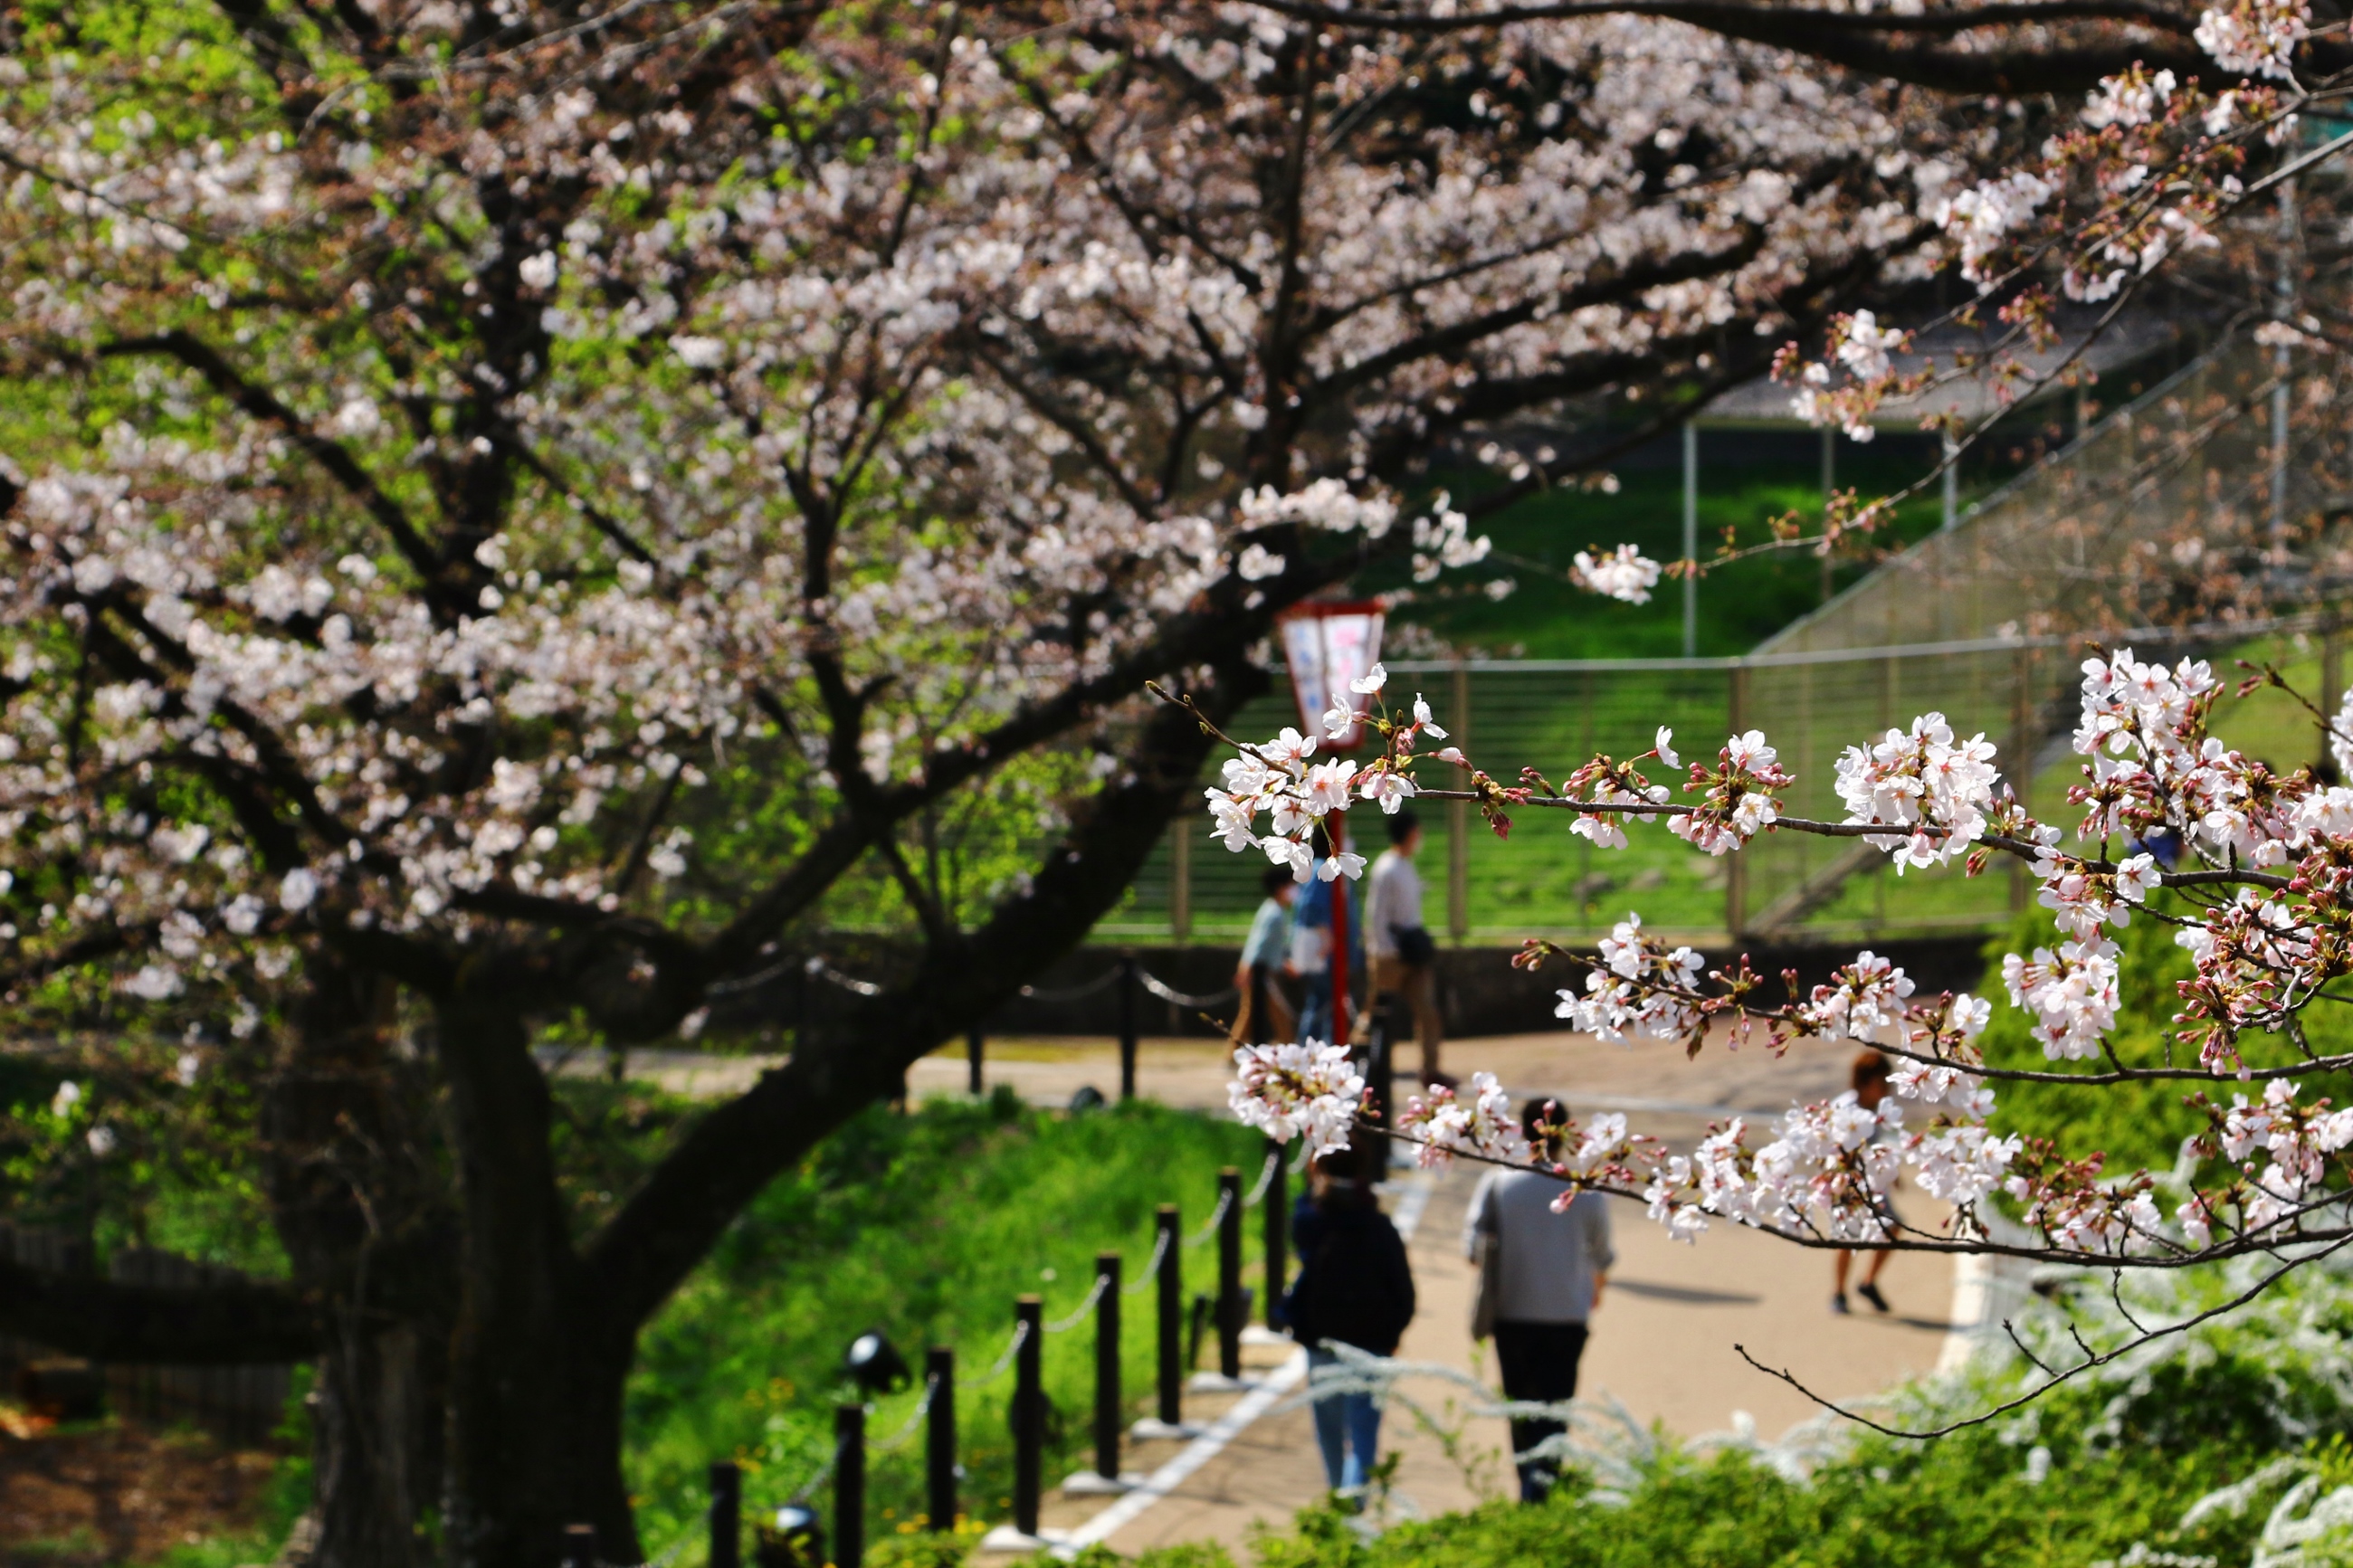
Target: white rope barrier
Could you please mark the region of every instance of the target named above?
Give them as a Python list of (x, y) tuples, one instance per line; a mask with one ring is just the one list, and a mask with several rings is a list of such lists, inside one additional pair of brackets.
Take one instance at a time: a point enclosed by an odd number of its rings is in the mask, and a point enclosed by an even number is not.
[(1256, 1185), (1243, 1201), (1243, 1208), (1248, 1209), (1258, 1206), (1264, 1199), (1271, 1186), (1275, 1174), (1282, 1163), (1280, 1152), (1269, 1152)]
[(1184, 1241), (1185, 1247), (1193, 1248), (1204, 1245), (1214, 1237), (1233, 1200), (1233, 1193), (1229, 1190), (1221, 1192), (1218, 1205), (1200, 1231)]
[(1122, 1286), (1123, 1295), (1133, 1295), (1140, 1293), (1150, 1286), (1165, 1263), (1169, 1249), (1170, 1231), (1163, 1230), (1157, 1236), (1154, 1251), (1150, 1259), (1136, 1279)]
[(1085, 1299), (1072, 1313), (1063, 1320), (1043, 1324), (1044, 1331), (1049, 1334), (1059, 1334), (1076, 1328), (1091, 1315), (1103, 1296), (1109, 1282), (1109, 1275), (1098, 1274), (1093, 1286)]

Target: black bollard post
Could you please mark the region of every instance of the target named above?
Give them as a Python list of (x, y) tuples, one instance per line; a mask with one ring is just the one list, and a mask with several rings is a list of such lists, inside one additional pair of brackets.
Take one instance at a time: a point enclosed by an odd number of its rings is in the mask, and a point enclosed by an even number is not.
[[(1013, 1503), (1015, 1527), (1022, 1535), (1035, 1537), (1039, 1527), (1045, 1408), (1041, 1382), (1042, 1301), (1037, 1295), (1023, 1295), (1017, 1300), (1017, 1321), (1022, 1340), (1016, 1356), (1012, 1421), (1015, 1439)], [(836, 1568), (849, 1568), (847, 1562)]]
[(837, 1447), (834, 1479), (835, 1543), (834, 1568), (860, 1568), (862, 1560), (865, 1496), (864, 1405), (855, 1403), (837, 1405), (836, 1436)]
[(1264, 1321), (1270, 1329), (1279, 1326), (1280, 1302), (1287, 1279), (1287, 1169), (1283, 1145), (1269, 1141), (1268, 1155), (1274, 1163), (1266, 1189), (1262, 1224), (1265, 1303)]
[(950, 1347), (934, 1346), (927, 1353), (927, 1378), (930, 1387), (926, 1437), (926, 1489), (929, 1529), (939, 1532), (954, 1530), (957, 1510), (954, 1352)]
[[(1366, 1073), (1378, 1128), (1384, 1131), (1394, 1126), (1394, 1017), (1391, 996), (1384, 995), (1374, 999), (1369, 1025)], [(1390, 1149), (1389, 1141), (1384, 1136), (1367, 1136), (1365, 1141), (1365, 1179), (1369, 1182), (1385, 1179)]]
[(976, 1025), (967, 1031), (968, 1091), (975, 1098), (982, 1097), (984, 1091), (983, 1074), (985, 1049), (985, 1038), (983, 1030)]
[(1116, 1251), (1099, 1252), (1096, 1271), (1100, 1290), (1096, 1308), (1097, 1322), (1094, 1419), (1095, 1474), (1103, 1479), (1115, 1481), (1119, 1474), (1121, 1432), (1120, 1300), (1121, 1258)]
[(1156, 1211), (1157, 1246), (1160, 1261), (1157, 1286), (1158, 1323), (1157, 1368), (1158, 1418), (1165, 1427), (1173, 1428), (1182, 1425), (1181, 1399), (1183, 1376), (1182, 1341), (1185, 1310), (1182, 1294), (1182, 1244), (1178, 1206), (1162, 1204)]
[(709, 1517), (710, 1539), (708, 1568), (741, 1568), (741, 1471), (733, 1462), (717, 1462), (710, 1467), (709, 1480), (711, 1499)]
[(1221, 1169), (1219, 1179), (1222, 1213), (1219, 1228), (1219, 1291), (1217, 1311), (1220, 1373), (1225, 1378), (1238, 1380), (1240, 1374), (1240, 1336), (1244, 1303), (1240, 1283), (1243, 1217), (1240, 1172), (1232, 1166)]
[(597, 1568), (597, 1538), (596, 1527), (586, 1524), (575, 1524), (565, 1527), (563, 1538), (563, 1559), (565, 1568)]
[(1120, 1069), (1121, 1079), (1120, 1097), (1123, 1100), (1134, 1100), (1141, 992), (1137, 961), (1131, 953), (1121, 958), (1118, 989)]

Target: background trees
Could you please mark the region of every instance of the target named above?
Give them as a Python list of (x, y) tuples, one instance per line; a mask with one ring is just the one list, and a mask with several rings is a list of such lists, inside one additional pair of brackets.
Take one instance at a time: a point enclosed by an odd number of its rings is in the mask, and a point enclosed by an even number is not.
[[(1975, 30), (1843, 22), (1784, 37), (1744, 13), (1571, 16), (1479, 33), (1350, 30), (1310, 11), (1192, 4), (960, 8), (222, 3), (18, 8), (5, 60), (5, 964), (14, 1027), (90, 1029), (108, 1093), (56, 1120), (60, 1160), (138, 1131), (254, 1172), (293, 1268), (286, 1289), (219, 1304), (9, 1271), (0, 1318), (118, 1357), (280, 1354), (257, 1323), (307, 1323), (320, 1351), (326, 1555), (398, 1563), (431, 1498), (460, 1561), (543, 1562), (563, 1521), (593, 1518), (617, 1554), (633, 1542), (618, 1458), (620, 1384), (637, 1331), (762, 1184), (1090, 929), (1192, 789), (1208, 742), (1187, 715), (1134, 700), (1155, 679), (1221, 717), (1263, 683), (1253, 654), (1278, 611), (1388, 554), (1427, 574), (1478, 563), (1475, 517), (1609, 454), (1527, 462), (1473, 508), (1421, 493), (1419, 468), (1456, 435), (1577, 394), (1632, 398), (1664, 421), (1858, 303), (1932, 274), (1947, 253), (1926, 209), (2026, 153), (2071, 110), (2046, 100), (1949, 100), (1899, 82), (2070, 93), (2180, 32), (2179, 19), (2130, 6), (2053, 37), (2030, 25), (1979, 81)], [(535, 1033), (554, 1026), (621, 1045), (699, 1030), (717, 988), (801, 962), (846, 910), (907, 933), (882, 992), (803, 1024), (786, 1066), (696, 1121), (643, 1182), (590, 1223), (566, 1213)], [(987, 837), (1004, 874), (959, 879), (943, 837)]]

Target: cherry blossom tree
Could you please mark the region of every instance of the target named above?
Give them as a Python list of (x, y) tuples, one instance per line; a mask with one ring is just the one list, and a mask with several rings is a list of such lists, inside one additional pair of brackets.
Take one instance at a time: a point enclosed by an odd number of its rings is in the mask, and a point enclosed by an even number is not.
[[(14, 1027), (103, 1027), (109, 1063), (165, 1116), (227, 1078), (257, 1087), (258, 1161), (295, 1277), (228, 1293), (129, 1288), (0, 1264), (0, 1324), (121, 1361), (318, 1358), (322, 1559), (401, 1564), (431, 1498), (456, 1562), (543, 1564), (564, 1523), (593, 1521), (610, 1557), (636, 1548), (621, 1465), (621, 1391), (637, 1332), (764, 1184), (1087, 933), (1195, 788), (1217, 724), (1265, 685), (1257, 651), (1280, 610), (1390, 557), (1426, 577), (1479, 562), (1478, 519), (1612, 453), (1525, 464), (1472, 502), (1428, 493), (1426, 466), (1459, 437), (1567, 397), (1611, 393), (1655, 412), (1628, 445), (1826, 331), (1862, 343), (1860, 310), (1944, 266), (1957, 202), (2037, 157), (2039, 119), (1894, 85), (1926, 70), (1865, 22), (1780, 37), (1736, 10), (1555, 16), (1479, 30), (1378, 31), (1262, 5), (913, 6), (182, 2), (12, 12), (0, 75), (6, 321), (0, 620), (0, 963)], [(560, 1203), (550, 1087), (530, 1047), (551, 1026), (619, 1045), (699, 1033), (729, 991), (818, 959), (845, 912), (896, 923), (908, 940), (874, 987), (799, 1026), (787, 1064), (691, 1123), (644, 1183), (585, 1227)], [(2088, 91), (2161, 23), (2138, 5), (2066, 5), (2105, 41), (2049, 43), (2023, 13), (2005, 70), (2039, 91)], [(1686, 964), (1629, 929), (1595, 1016), (1654, 1028), (1712, 1005)], [(1761, 742), (1724, 754), (1682, 831), (1706, 848), (1771, 825), (1772, 757)], [(942, 874), (940, 821), (1021, 821), (1019, 874), (977, 887)], [(1890, 833), (1912, 857), (1950, 855), (1964, 820), (1943, 804)], [(1949, 783), (1992, 842), (2027, 830), (1985, 795), (1972, 760)], [(1648, 812), (1648, 782), (1611, 763), (1591, 817)], [(57, 1112), (98, 1159), (121, 1137), (94, 1098)], [(397, 1427), (416, 1363), (447, 1449)], [(1893, 976), (1857, 970), (1850, 1016), (1905, 1006)], [(1621, 552), (1586, 570), (1631, 595), (1659, 570)], [(1929, 728), (1887, 770), (1952, 749)], [(1394, 763), (1347, 786), (1406, 793)]]

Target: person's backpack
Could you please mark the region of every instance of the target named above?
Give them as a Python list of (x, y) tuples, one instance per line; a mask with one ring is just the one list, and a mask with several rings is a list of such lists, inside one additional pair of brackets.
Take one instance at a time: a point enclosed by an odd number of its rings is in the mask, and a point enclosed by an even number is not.
[(1413, 1303), (1398, 1294), (1388, 1221), (1376, 1211), (1341, 1211), (1326, 1215), (1327, 1233), (1288, 1294), (1284, 1315), (1299, 1342), (1312, 1346), (1328, 1339), (1385, 1355), (1394, 1349), (1412, 1318)]

